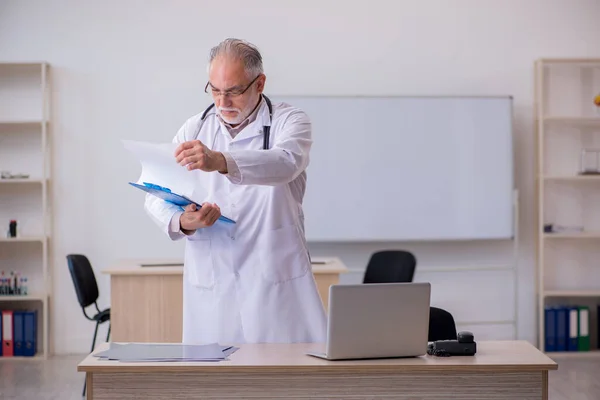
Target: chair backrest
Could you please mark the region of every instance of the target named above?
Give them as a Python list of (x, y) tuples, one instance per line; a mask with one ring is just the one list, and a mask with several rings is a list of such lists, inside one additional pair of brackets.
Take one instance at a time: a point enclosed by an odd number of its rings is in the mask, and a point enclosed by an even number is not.
[(448, 311), (435, 307), (430, 307), (430, 316), (428, 337), (428, 341), (447, 340), (457, 340), (457, 333), (454, 318)]
[(363, 279), (363, 283), (393, 283), (412, 282), (417, 262), (415, 256), (410, 252), (402, 250), (385, 250), (373, 253), (368, 263)]
[(70, 254), (66, 256), (68, 264), (69, 271), (72, 278), (78, 300), (82, 308), (84, 308), (96, 302), (99, 296), (98, 288), (94, 272), (88, 259), (85, 255), (75, 254)]

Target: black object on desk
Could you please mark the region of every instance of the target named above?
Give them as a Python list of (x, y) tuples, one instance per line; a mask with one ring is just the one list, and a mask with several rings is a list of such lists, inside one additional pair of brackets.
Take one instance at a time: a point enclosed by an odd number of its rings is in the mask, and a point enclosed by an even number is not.
[(441, 357), (458, 356), (472, 356), (476, 354), (476, 343), (474, 340), (474, 335), (468, 331), (462, 331), (457, 334), (457, 339), (453, 340), (441, 340), (432, 342), (428, 344), (427, 354)]

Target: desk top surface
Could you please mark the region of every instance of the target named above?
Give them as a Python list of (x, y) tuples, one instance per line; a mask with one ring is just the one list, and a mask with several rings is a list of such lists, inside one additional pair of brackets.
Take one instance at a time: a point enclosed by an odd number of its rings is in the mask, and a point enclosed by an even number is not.
[(431, 371), (498, 371), (540, 371), (557, 369), (556, 363), (528, 342), (524, 341), (482, 341), (477, 343), (477, 354), (473, 356), (436, 357), (427, 355), (409, 358), (339, 361), (329, 361), (306, 355), (310, 351), (323, 351), (324, 345), (319, 343), (301, 344), (244, 344), (225, 361), (215, 362), (171, 362), (127, 363), (116, 361), (99, 360), (92, 354), (109, 349), (109, 343), (102, 343), (78, 365), (78, 371), (101, 373), (130, 372), (142, 373), (147, 372), (214, 372), (218, 373), (231, 372), (304, 372), (333, 371), (341, 372), (408, 371), (412, 372)]
[[(119, 261), (114, 265), (102, 271), (103, 274), (116, 275), (181, 275), (183, 272), (183, 263), (182, 259), (129, 259)], [(346, 267), (338, 257), (322, 257), (318, 258), (314, 257), (312, 267), (313, 273), (318, 274), (344, 273), (348, 271)]]

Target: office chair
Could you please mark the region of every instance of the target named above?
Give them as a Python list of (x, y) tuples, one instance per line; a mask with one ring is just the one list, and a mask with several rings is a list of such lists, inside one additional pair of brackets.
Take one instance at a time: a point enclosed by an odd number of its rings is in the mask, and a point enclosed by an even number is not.
[[(413, 254), (407, 251), (400, 251), (387, 250), (374, 253), (370, 259), (363, 279), (363, 283), (381, 283), (412, 282), (416, 266), (416, 259)], [(428, 341), (445, 340), (456, 340), (457, 334), (454, 318), (448, 311), (435, 307), (430, 307), (430, 315), (428, 335)]]
[(400, 250), (384, 250), (372, 254), (368, 263), (363, 279), (363, 283), (367, 284), (372, 283), (385, 283), (412, 282), (417, 262), (415, 257), (411, 252)]
[(428, 341), (447, 340), (457, 340), (457, 332), (455, 322), (453, 316), (447, 311), (443, 309), (435, 307), (430, 307), (430, 315), (428, 335)]
[[(69, 271), (73, 281), (76, 294), (84, 315), (88, 320), (96, 322), (92, 345), (90, 353), (94, 350), (99, 324), (109, 321), (108, 331), (106, 341), (109, 342), (110, 332), (110, 308), (100, 311), (97, 304), (99, 293), (96, 279), (91, 264), (86, 256), (77, 254), (70, 254), (66, 256), (68, 264)], [(92, 318), (86, 312), (86, 308), (92, 305), (93, 303), (97, 312)], [(86, 388), (86, 383), (84, 380), (83, 396), (85, 396)]]

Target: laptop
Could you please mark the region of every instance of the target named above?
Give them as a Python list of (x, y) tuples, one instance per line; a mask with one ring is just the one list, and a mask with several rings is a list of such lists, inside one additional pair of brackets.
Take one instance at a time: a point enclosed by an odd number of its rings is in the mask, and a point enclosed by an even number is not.
[(329, 360), (410, 357), (422, 356), (427, 353), (431, 288), (429, 283), (382, 283), (349, 285), (341, 284), (329, 286), (329, 310), (327, 328), (327, 339), (324, 353), (309, 352), (308, 355)]

